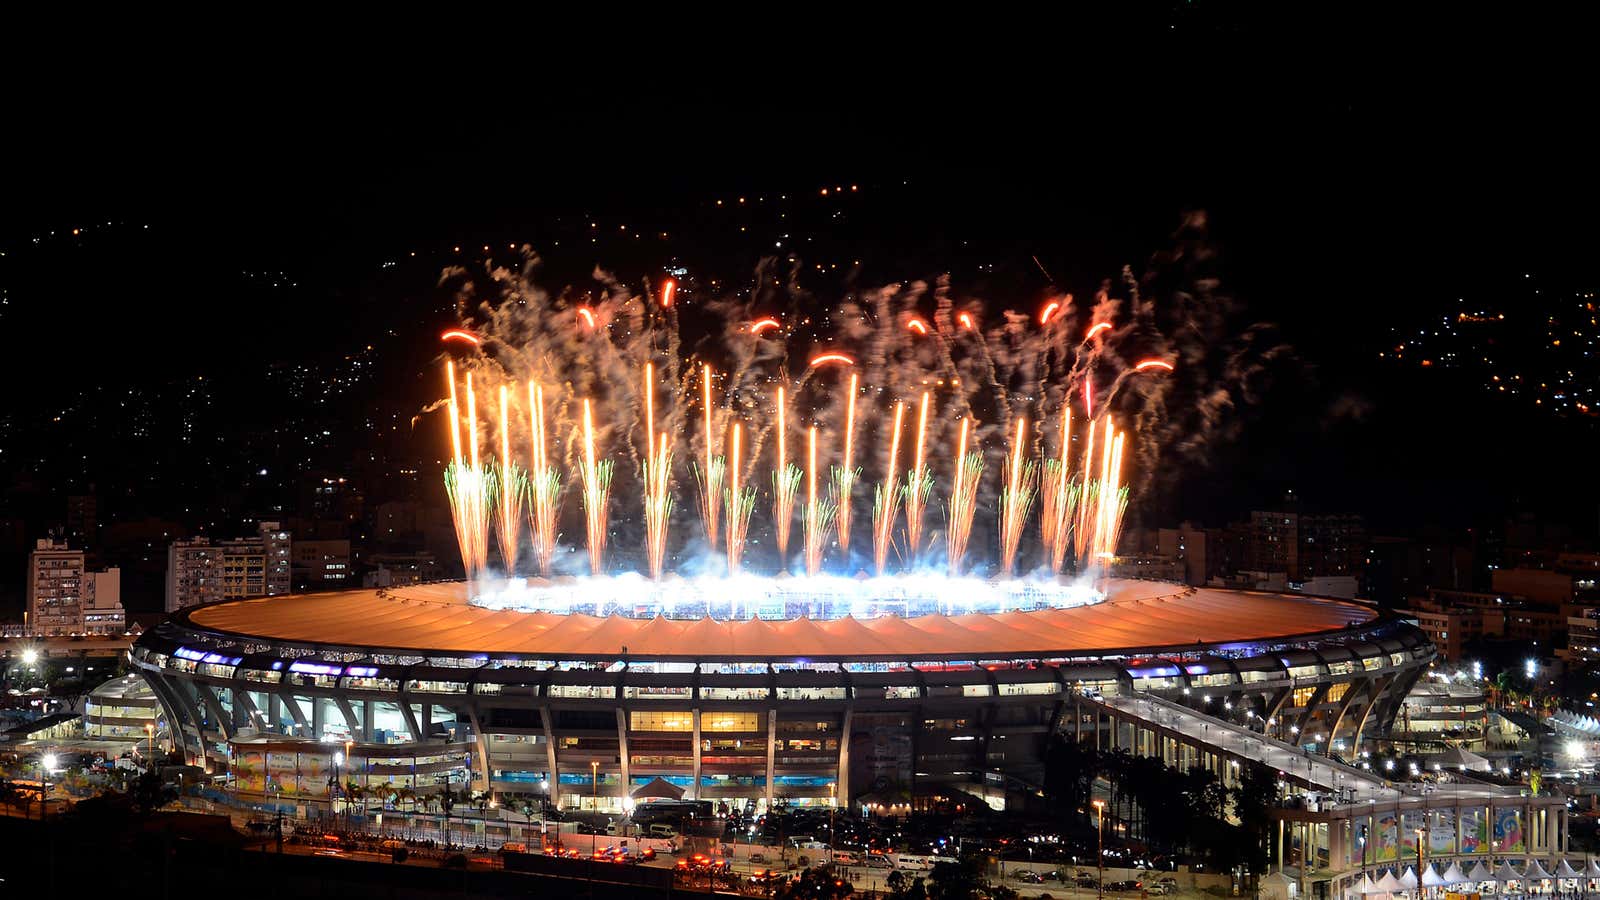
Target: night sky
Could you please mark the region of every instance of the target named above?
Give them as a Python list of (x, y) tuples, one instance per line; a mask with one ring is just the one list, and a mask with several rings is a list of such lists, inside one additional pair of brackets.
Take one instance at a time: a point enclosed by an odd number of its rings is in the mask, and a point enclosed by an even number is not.
[[(299, 111), (284, 101), (199, 122), (184, 109), (136, 112), (111, 104), (91, 121), (67, 116), (31, 147), (0, 223), (0, 330), (13, 338), (4, 363), (13, 386), (0, 460), (1, 514), (41, 523), (64, 495), (85, 489), (132, 498), (139, 471), (102, 446), (85, 464), (53, 458), (48, 479), (25, 463), (56, 445), (41, 423), (88, 397), (135, 385), (164, 405), (186, 378), (213, 378), (223, 407), (238, 373), (299, 360), (327, 365), (369, 344), (383, 401), (404, 411), (423, 399), (438, 329), (451, 323), (436, 274), (463, 251), (527, 241), (546, 257), (550, 281), (580, 282), (597, 263), (639, 280), (674, 264), (732, 282), (748, 277), (779, 231), (813, 238), (797, 250), (804, 263), (862, 260), (854, 276), (820, 272), (811, 286), (820, 295), (944, 273), (993, 304), (1025, 308), (1054, 290), (1083, 294), (1163, 248), (1186, 211), (1206, 210), (1227, 290), (1295, 349), (1295, 359), (1246, 418), (1245, 432), (1143, 517), (1152, 525), (1191, 518), (1215, 525), (1294, 489), (1311, 509), (1365, 513), (1378, 530), (1478, 524), (1520, 509), (1568, 522), (1592, 539), (1600, 520), (1600, 420), (1488, 394), (1465, 374), (1379, 359), (1396, 329), (1422, 328), (1471, 300), (1522, 312), (1555, 297), (1598, 291), (1593, 153), (1569, 104), (1577, 94), (1534, 78), (1422, 77), (1396, 83), (1385, 73), (1324, 69), (1305, 79), (1276, 77), (1272, 69), (1197, 60), (1148, 87), (1087, 90), (1063, 70), (1061, 91), (941, 83), (914, 95), (887, 81), (826, 98), (742, 86), (736, 96), (695, 91), (615, 102), (596, 95), (560, 103), (507, 100), (495, 116), (389, 104), (345, 114), (333, 104)], [(270, 428), (276, 412), (242, 408), (223, 417), (244, 431)], [(787, 195), (784, 221), (775, 200), (741, 215), (714, 202)], [(847, 205), (823, 206), (816, 191), (827, 185), (858, 185)], [(129, 511), (182, 518), (144, 490)], [(1600, 385), (1600, 363), (1589, 362), (1588, 383)]]

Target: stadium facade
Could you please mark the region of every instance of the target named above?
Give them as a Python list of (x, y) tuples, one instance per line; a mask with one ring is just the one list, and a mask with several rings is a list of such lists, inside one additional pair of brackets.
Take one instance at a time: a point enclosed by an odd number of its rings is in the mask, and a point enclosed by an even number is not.
[(726, 619), (532, 612), (477, 605), (462, 582), (230, 601), (182, 610), (138, 639), (131, 659), (159, 697), (175, 741), (192, 761), (216, 771), (232, 768), (239, 791), (325, 801), (330, 782), (427, 793), (447, 787), (545, 796), (564, 807), (622, 811), (642, 784), (670, 783), (690, 798), (753, 806), (846, 804), (866, 797), (974, 794), (996, 805), (1040, 786), (1049, 736), (1074, 720), (1074, 695), (1149, 692), (1320, 750), (1349, 753), (1386, 727), (1436, 651), (1420, 630), (1363, 604), (1308, 596), (1219, 590), (1128, 580), (1111, 582), (1101, 603), (987, 613)]

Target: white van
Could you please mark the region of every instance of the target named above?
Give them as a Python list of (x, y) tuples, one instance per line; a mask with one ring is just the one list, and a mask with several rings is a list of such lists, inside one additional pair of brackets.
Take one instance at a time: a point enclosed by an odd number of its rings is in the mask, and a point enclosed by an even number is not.
[(832, 862), (837, 865), (852, 866), (861, 864), (861, 858), (859, 854), (853, 852), (840, 850), (835, 850), (832, 854)]
[(678, 833), (675, 827), (669, 824), (661, 823), (654, 823), (649, 826), (648, 831), (649, 838), (666, 839), (672, 839), (677, 837)]
[(889, 858), (894, 867), (898, 869), (914, 871), (922, 871), (931, 869), (932, 865), (929, 856), (913, 854), (890, 854)]

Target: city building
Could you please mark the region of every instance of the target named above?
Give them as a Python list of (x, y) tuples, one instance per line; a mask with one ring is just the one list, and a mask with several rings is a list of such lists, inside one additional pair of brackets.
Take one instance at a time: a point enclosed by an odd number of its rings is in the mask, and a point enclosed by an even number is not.
[(215, 542), (206, 537), (175, 541), (168, 548), (165, 603), (167, 612), (220, 600), (287, 594), (291, 588), (292, 567), (290, 535), (275, 522), (262, 522), (256, 536)]
[(436, 581), (444, 578), (444, 571), (432, 553), (381, 553), (368, 555), (367, 561), (373, 568), (363, 576), (363, 588), (391, 588)]
[(1550, 652), (1558, 647), (1568, 630), (1568, 617), (1559, 606), (1537, 603), (1524, 596), (1494, 592), (1478, 592), (1434, 588), (1424, 597), (1410, 600), (1408, 612), (1439, 649), (1442, 660), (1460, 660), (1467, 643), (1477, 640), (1501, 640), (1527, 644), (1536, 655)]
[(31, 636), (50, 637), (89, 634), (95, 635), (120, 634), (126, 630), (126, 618), (121, 602), (121, 573), (117, 567), (95, 573), (86, 568), (84, 551), (71, 549), (65, 541), (39, 539), (29, 558), (27, 593), (27, 616), (21, 633)]
[(349, 539), (318, 539), (314, 540), (296, 540), (292, 542), (292, 580), (295, 590), (347, 587), (352, 583), (351, 546)]

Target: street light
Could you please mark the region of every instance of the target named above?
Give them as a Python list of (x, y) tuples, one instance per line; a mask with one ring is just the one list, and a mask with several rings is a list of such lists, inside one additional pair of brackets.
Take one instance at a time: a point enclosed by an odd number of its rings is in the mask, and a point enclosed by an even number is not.
[[(591, 803), (592, 811), (597, 812), (598, 810), (597, 794), (598, 776), (598, 762), (593, 760), (591, 762), (592, 775), (591, 782)], [(591, 858), (597, 847), (597, 839), (598, 835), (591, 829)]]
[(57, 767), (58, 760), (55, 754), (46, 754), (41, 757), (41, 822), (45, 817), (45, 813), (49, 790), (49, 775), (51, 770)]
[(21, 652), (21, 660), (25, 666), (32, 667), (37, 664), (39, 658), (39, 654), (38, 650), (32, 647), (28, 647)]
[[(344, 758), (346, 761), (346, 766), (353, 769), (353, 759), (351, 755), (351, 750), (354, 742), (350, 740), (344, 741)], [(351, 797), (348, 791), (345, 792), (346, 808), (346, 828), (349, 828), (351, 819), (350, 808)]]
[(153, 755), (153, 736), (155, 728), (155, 724), (151, 722), (145, 725), (148, 740), (147, 751), (147, 762), (146, 767), (148, 771), (153, 765), (154, 758)]
[(338, 798), (341, 785), (341, 768), (344, 764), (346, 757), (342, 752), (335, 751), (333, 755), (333, 790), (330, 796), (330, 805)]
[(1091, 802), (1096, 809), (1097, 827), (1097, 867), (1098, 871), (1097, 888), (1097, 898), (1104, 899), (1104, 862), (1103, 837), (1104, 801), (1096, 799)]

